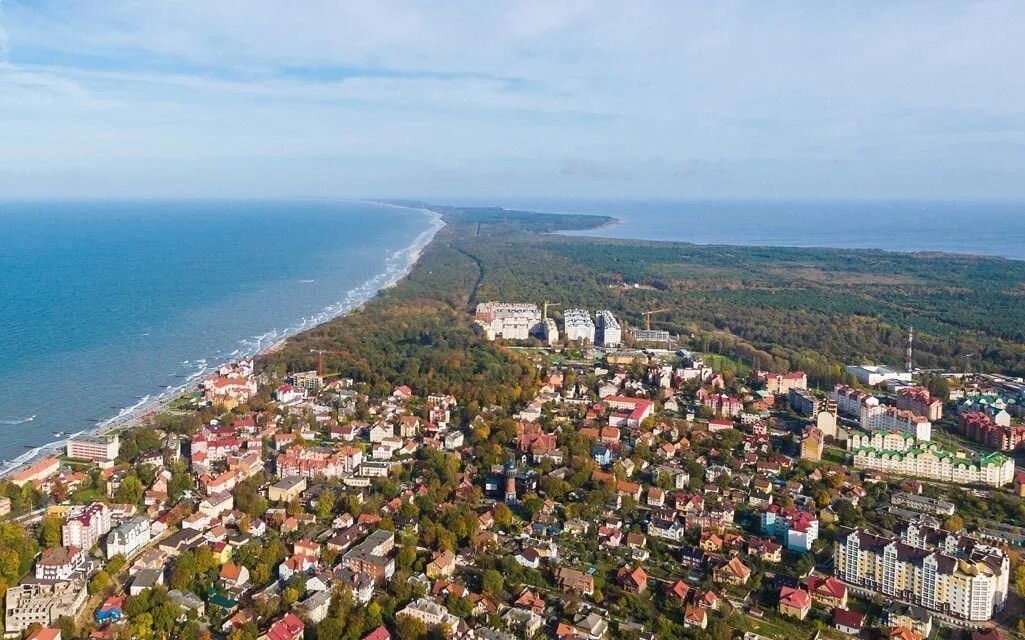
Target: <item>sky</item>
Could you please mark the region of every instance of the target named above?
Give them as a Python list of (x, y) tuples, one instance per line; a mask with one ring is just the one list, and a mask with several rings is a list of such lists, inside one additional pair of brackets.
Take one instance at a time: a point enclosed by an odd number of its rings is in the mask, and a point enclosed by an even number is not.
[(929, 2), (532, 1), (408, 0), (279, 2), (266, 0), (0, 0), (0, 198), (134, 197), (386, 197), (505, 196), (645, 198), (1025, 198), (1025, 1)]

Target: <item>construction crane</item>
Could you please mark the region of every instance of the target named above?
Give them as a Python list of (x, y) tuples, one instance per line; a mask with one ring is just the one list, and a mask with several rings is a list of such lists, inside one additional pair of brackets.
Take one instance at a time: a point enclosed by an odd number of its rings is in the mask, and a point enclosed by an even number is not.
[(317, 373), (319, 378), (324, 378), (324, 354), (339, 355), (349, 355), (349, 351), (320, 350), (322, 349), (311, 349), (310, 352), (318, 354)]
[(669, 311), (671, 309), (660, 309), (656, 310), (652, 310), (645, 312), (640, 313), (645, 319), (645, 326), (646, 330), (651, 330), (651, 315), (662, 313)]
[(547, 312), (549, 306), (561, 306), (561, 303), (554, 303), (544, 300), (542, 307), (543, 307), (542, 320), (544, 320), (548, 318)]

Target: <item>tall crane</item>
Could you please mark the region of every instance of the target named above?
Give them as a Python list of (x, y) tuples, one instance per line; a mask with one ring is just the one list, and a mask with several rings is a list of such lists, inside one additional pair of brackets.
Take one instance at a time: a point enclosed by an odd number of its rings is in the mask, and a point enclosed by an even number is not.
[(651, 315), (667, 312), (671, 309), (664, 309), (650, 310), (646, 312), (642, 312), (641, 314), (645, 319), (645, 324), (646, 330), (651, 330)]
[(318, 354), (317, 373), (319, 378), (324, 378), (324, 354), (339, 355), (349, 355), (348, 351), (323, 350), (321, 349), (311, 349), (310, 352)]
[(543, 310), (542, 315), (542, 321), (548, 318), (547, 312), (549, 306), (561, 306), (561, 303), (555, 303), (545, 300), (542, 306)]

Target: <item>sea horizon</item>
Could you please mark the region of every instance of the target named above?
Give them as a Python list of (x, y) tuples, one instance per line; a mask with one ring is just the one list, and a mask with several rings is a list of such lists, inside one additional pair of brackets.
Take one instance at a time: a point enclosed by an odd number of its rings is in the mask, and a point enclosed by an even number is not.
[(1015, 239), (1025, 237), (1025, 199), (895, 199), (781, 198), (777, 199), (723, 198), (541, 198), (523, 197), (486, 200), (477, 198), (453, 198), (439, 202), (461, 206), (492, 206), (537, 212), (606, 215), (619, 221), (594, 230), (559, 232), (563, 235), (715, 245), (882, 250), (904, 252), (939, 252), (1025, 260), (1025, 246)]

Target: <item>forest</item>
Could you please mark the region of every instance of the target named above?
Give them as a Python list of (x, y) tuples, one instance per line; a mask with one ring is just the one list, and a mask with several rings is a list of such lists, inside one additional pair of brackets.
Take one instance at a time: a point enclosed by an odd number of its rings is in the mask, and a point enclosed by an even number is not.
[(909, 326), (915, 330), (915, 365), (920, 368), (1025, 373), (1025, 262), (978, 256), (902, 253), (866, 250), (718, 246), (576, 237), (553, 232), (595, 228), (612, 220), (601, 216), (543, 214), (491, 208), (430, 207), (444, 216), (447, 226), (440, 231), (409, 276), (357, 312), (297, 336), (266, 362), (279, 372), (315, 366), (314, 348), (331, 351), (324, 359), (336, 372), (373, 385), (411, 384), (417, 392), (446, 390), (481, 406), (517, 401), (537, 384), (533, 367), (517, 354), (474, 336), (469, 315), (476, 303), (491, 300), (551, 302), (554, 317), (567, 307), (608, 308), (633, 327), (643, 326), (645, 310), (666, 309), (652, 316), (652, 326), (682, 336), (681, 346), (724, 354), (752, 365), (777, 370), (804, 368), (815, 384), (828, 385), (844, 378), (842, 365), (858, 361), (902, 365)]

